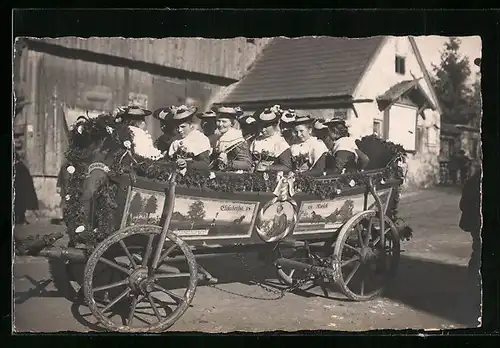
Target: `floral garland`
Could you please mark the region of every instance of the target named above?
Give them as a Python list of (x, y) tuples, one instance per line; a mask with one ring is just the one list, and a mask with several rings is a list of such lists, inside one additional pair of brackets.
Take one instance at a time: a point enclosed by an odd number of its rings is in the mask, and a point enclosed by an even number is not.
[[(83, 186), (87, 173), (87, 169), (96, 151), (108, 153), (107, 163), (110, 176), (131, 173), (160, 182), (167, 182), (175, 169), (170, 163), (143, 158), (133, 154), (134, 143), (132, 134), (126, 125), (115, 122), (113, 115), (105, 114), (93, 119), (85, 119), (78, 122), (70, 131), (70, 145), (66, 155), (69, 176), (64, 216), (71, 245), (81, 243), (91, 248), (115, 231), (115, 215), (117, 207), (116, 199), (120, 189), (126, 189), (111, 181), (107, 181), (98, 188), (95, 194), (93, 224), (94, 230), (90, 225), (81, 201), (83, 192)], [(224, 192), (274, 192), (278, 173), (216, 173), (209, 171), (190, 171), (183, 175), (178, 176), (178, 184), (190, 188), (200, 188)], [(351, 173), (333, 178), (316, 178), (297, 173), (294, 181), (295, 191), (309, 194), (325, 199), (332, 199), (338, 196), (343, 190), (364, 184), (368, 177), (362, 173)], [(400, 169), (397, 165), (390, 165), (371, 178), (376, 182), (402, 177)], [(383, 162), (387, 163), (397, 155), (402, 153), (396, 145), (376, 138), (385, 153)], [(392, 219), (396, 219), (400, 191), (396, 190), (391, 201), (389, 215)], [(372, 138), (365, 137), (360, 143), (373, 142)]]

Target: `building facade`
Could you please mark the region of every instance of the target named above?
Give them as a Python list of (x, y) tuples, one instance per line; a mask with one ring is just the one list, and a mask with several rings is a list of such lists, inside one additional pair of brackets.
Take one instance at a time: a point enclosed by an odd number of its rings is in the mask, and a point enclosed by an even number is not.
[(294, 108), (299, 112), (322, 118), (341, 117), (347, 121), (352, 135), (358, 138), (375, 133), (387, 140), (403, 145), (407, 151), (409, 160), (409, 170), (406, 185), (412, 187), (428, 186), (436, 183), (439, 176), (439, 150), (440, 108), (415, 41), (410, 37), (376, 37), (357, 39), (319, 37), (321, 38), (276, 39), (265, 48), (251, 70), (238, 82), (228, 88), (226, 94), (220, 96), (218, 104), (237, 105), (250, 112), (260, 108), (279, 104), (284, 108)]

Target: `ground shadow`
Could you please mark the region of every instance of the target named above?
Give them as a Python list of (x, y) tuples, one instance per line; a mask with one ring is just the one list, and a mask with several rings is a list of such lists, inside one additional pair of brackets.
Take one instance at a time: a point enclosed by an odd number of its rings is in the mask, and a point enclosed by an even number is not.
[[(418, 311), (423, 311), (459, 324), (473, 327), (478, 325), (477, 319), (480, 315), (480, 289), (477, 281), (468, 274), (467, 268), (459, 266), (406, 257), (402, 254), (397, 276), (383, 294), (384, 298), (406, 305)], [(276, 270), (269, 261), (262, 260), (255, 254), (244, 254), (242, 262), (240, 257), (233, 255), (223, 255), (199, 259), (198, 263), (210, 272), (219, 281), (216, 287), (221, 285), (224, 290), (224, 284), (239, 283), (255, 286), (256, 281), (276, 290), (285, 288), (277, 280)], [(67, 265), (59, 260), (50, 260), (50, 269), (53, 282), (58, 291), (44, 291), (40, 289), (48, 284), (43, 283), (37, 284), (34, 279), (32, 290), (25, 293), (16, 293), (16, 301), (24, 302), (31, 297), (63, 297), (74, 303), (72, 310), (75, 319), (83, 325), (93, 330), (99, 330), (98, 326), (89, 322), (87, 311), (81, 310), (85, 306), (82, 298), (77, 295), (78, 289), (70, 284), (69, 280), (77, 280), (73, 283), (81, 283), (84, 265), (80, 264)], [(311, 297), (323, 297), (342, 302), (347, 301), (346, 297), (338, 291), (337, 287), (329, 287), (326, 293), (317, 287), (306, 291), (302, 290), (294, 291), (296, 295), (306, 298)], [(200, 281), (197, 285), (201, 287), (210, 285), (205, 281)], [(277, 294), (264, 294), (264, 300)], [(232, 294), (246, 296), (244, 292)]]
[(474, 327), (478, 325), (477, 319), (480, 315), (481, 292), (478, 278), (471, 276), (466, 267), (406, 257), (402, 256), (397, 276), (384, 294), (385, 298), (402, 303), (420, 311), (424, 311), (431, 314), (460, 324)]

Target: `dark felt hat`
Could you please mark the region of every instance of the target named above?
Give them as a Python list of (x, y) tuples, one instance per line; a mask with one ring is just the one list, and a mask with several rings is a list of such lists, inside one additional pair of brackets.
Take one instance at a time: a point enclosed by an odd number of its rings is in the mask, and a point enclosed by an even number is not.
[(146, 117), (152, 114), (151, 111), (136, 105), (129, 106), (125, 106), (119, 107), (112, 113), (115, 117), (116, 122), (119, 122), (123, 120), (134, 120), (145, 121)]
[(207, 111), (196, 115), (200, 120), (207, 121), (211, 121), (211, 120), (215, 121), (217, 117), (217, 114), (212, 110)]
[(176, 123), (190, 121), (197, 112), (197, 107), (181, 105), (182, 106), (172, 106), (158, 109), (153, 112), (153, 117), (154, 117), (162, 122), (174, 122)]
[(325, 120), (320, 120), (318, 119), (314, 120), (314, 128), (318, 130), (325, 129), (336, 126), (337, 125), (345, 125), (345, 121), (343, 119), (337, 118), (334, 118)]
[(213, 109), (213, 110), (219, 118), (224, 118), (237, 119), (237, 118), (242, 116), (244, 112), (243, 111), (240, 107), (227, 107), (221, 106)]
[(290, 122), (290, 125), (293, 127), (300, 125), (312, 125), (317, 120), (308, 115), (305, 116), (297, 116), (294, 120)]
[(262, 111), (257, 111), (254, 115), (254, 117), (259, 125), (262, 127), (266, 127), (271, 125), (275, 125), (279, 123), (281, 119), (282, 114), (282, 110), (280, 109), (279, 105), (276, 105), (271, 108), (268, 108)]
[(480, 67), (481, 66), (482, 58), (478, 58), (474, 59), (474, 64)]

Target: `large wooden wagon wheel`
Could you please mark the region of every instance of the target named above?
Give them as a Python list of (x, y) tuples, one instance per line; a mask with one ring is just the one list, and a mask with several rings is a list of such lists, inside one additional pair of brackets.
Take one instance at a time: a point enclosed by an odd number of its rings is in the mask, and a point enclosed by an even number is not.
[(398, 231), (393, 222), (386, 215), (384, 222), (384, 245), (382, 245), (380, 235), (380, 220), (378, 212), (371, 210), (361, 212), (353, 216), (341, 229), (334, 248), (334, 259), (338, 260), (337, 269), (337, 283), (341, 288), (343, 293), (351, 300), (360, 301), (370, 300), (380, 295), (383, 290), (396, 274), (400, 256), (400, 241)]
[[(109, 330), (132, 333), (161, 332), (173, 325), (188, 308), (194, 296), (198, 278), (196, 261), (188, 245), (173, 233), (167, 233), (165, 244), (156, 269), (151, 268), (153, 256), (162, 231), (161, 227), (149, 225), (128, 226), (115, 233), (98, 245), (89, 258), (84, 271), (84, 292), (86, 301), (92, 314)], [(114, 280), (109, 279), (102, 284), (97, 284), (102, 267), (112, 268), (118, 276)]]

